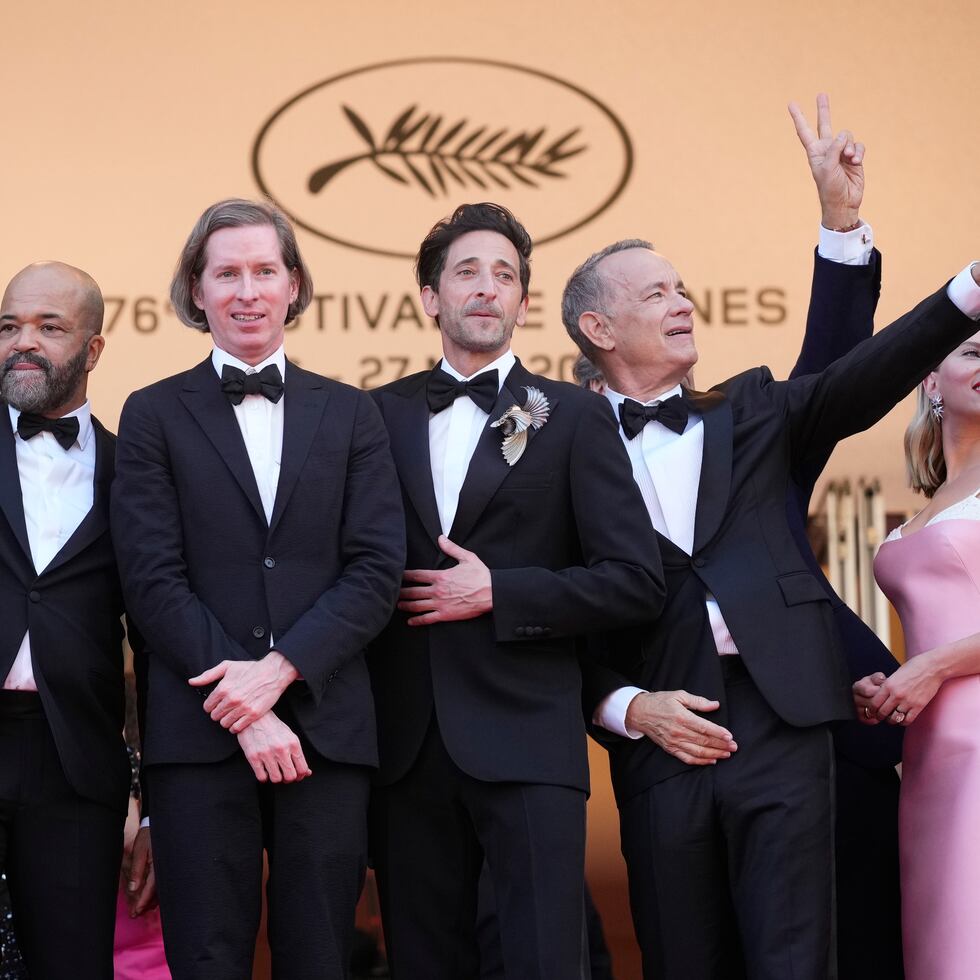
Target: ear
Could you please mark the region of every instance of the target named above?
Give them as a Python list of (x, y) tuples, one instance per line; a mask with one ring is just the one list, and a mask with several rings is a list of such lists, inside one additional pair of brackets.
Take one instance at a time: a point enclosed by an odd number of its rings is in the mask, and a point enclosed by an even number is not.
[(609, 320), (604, 314), (588, 311), (580, 315), (578, 323), (579, 330), (591, 343), (595, 347), (601, 350), (610, 351), (615, 349), (615, 341), (613, 337)]
[(529, 296), (525, 295), (518, 309), (515, 323), (517, 327), (522, 327), (525, 325), (527, 312), (529, 303)]
[(191, 283), (191, 297), (194, 304), (199, 310), (203, 311), (204, 307), (200, 295), (199, 282), (196, 276), (193, 276)]
[(98, 362), (105, 345), (105, 339), (103, 335), (99, 334), (94, 334), (87, 340), (87, 354), (85, 364), (85, 368), (86, 372), (90, 372), (94, 369)]
[(290, 305), (297, 300), (299, 289), (299, 272), (294, 268), (289, 271), (290, 285)]
[(939, 389), (938, 376), (936, 372), (930, 372), (922, 382), (925, 394), (931, 399), (938, 395), (941, 396), (941, 392)]
[(427, 285), (422, 288), (420, 296), (423, 308), (427, 316), (433, 319), (438, 318), (439, 306), (438, 294), (429, 286)]

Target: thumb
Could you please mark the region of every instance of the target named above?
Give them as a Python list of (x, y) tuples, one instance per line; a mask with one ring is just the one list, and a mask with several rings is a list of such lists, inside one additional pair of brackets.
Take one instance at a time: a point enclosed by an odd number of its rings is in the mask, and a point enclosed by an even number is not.
[(217, 665), (196, 676), (189, 679), (188, 682), (191, 686), (203, 686), (219, 680), (223, 677), (226, 671), (226, 662), (223, 661)]
[(445, 535), (440, 535), (438, 541), (439, 546), (444, 553), (451, 557), (461, 561), (465, 560), (471, 557), (472, 553), (455, 544)]
[(720, 706), (720, 702), (691, 694), (685, 691), (678, 691), (677, 696), (680, 703), (691, 710), (704, 712), (717, 710)]

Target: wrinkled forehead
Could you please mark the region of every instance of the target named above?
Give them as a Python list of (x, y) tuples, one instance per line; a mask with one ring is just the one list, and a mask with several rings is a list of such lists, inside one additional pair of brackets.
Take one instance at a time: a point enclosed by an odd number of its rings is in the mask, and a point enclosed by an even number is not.
[(651, 286), (659, 284), (677, 286), (681, 281), (675, 268), (663, 255), (650, 249), (638, 248), (630, 248), (604, 257), (596, 267), (605, 288), (611, 297), (619, 295), (632, 296), (642, 292)]
[(84, 303), (86, 292), (79, 281), (74, 277), (55, 269), (39, 268), (24, 270), (9, 283), (0, 302), (0, 315), (23, 317), (51, 315), (66, 318), (75, 317)]
[(464, 234), (455, 239), (448, 248), (444, 265), (444, 271), (451, 269), (460, 263), (472, 260), (487, 265), (506, 264), (516, 271), (519, 267), (519, 257), (516, 247), (507, 237), (497, 232), (488, 230), (476, 230)]

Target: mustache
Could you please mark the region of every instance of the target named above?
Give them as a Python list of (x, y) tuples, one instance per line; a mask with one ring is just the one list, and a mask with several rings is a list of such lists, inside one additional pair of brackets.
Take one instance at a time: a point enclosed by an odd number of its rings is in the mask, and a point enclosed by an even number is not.
[(40, 355), (29, 352), (11, 354), (3, 363), (2, 368), (2, 373), (5, 374), (11, 370), (16, 364), (25, 363), (30, 364), (42, 368), (46, 372), (50, 372), (52, 366), (50, 361), (46, 358)]
[(495, 304), (473, 303), (464, 307), (463, 311), (463, 315), (490, 315), (498, 318), (502, 318), (503, 314), (501, 309)]

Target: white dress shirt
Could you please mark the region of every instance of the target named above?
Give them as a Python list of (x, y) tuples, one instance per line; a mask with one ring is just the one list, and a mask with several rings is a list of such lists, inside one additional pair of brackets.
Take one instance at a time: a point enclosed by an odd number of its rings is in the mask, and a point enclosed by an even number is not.
[[(481, 410), (469, 396), (464, 395), (456, 398), (450, 406), (435, 414), (429, 414), (429, 450), (433, 485), (442, 532), (449, 535), (458, 506), (459, 496), (471, 459), (489, 417), (488, 413)], [(508, 349), (504, 354), (469, 377), (464, 377), (443, 357), (439, 367), (458, 381), (467, 381), (495, 368), (498, 373), (498, 394), (516, 361), (515, 355)]]
[[(693, 550), (694, 520), (703, 448), (703, 426), (699, 417), (691, 416), (682, 435), (674, 433), (658, 422), (649, 422), (633, 440), (628, 440), (620, 429), (633, 469), (634, 475), (655, 528), (688, 554)], [(821, 227), (818, 251), (823, 258), (845, 264), (864, 265), (869, 263), (873, 245), (873, 232), (869, 225), (863, 224), (849, 233), (836, 233)], [(643, 735), (626, 728), (625, 717), (630, 703), (637, 694), (646, 693), (640, 688), (628, 686), (614, 691), (598, 705), (593, 716), (593, 722), (617, 734), (637, 739)], [(949, 299), (963, 312), (974, 319), (980, 318), (980, 289), (972, 278), (972, 264), (954, 278), (948, 288)], [(720, 655), (737, 654), (737, 649), (716, 601), (706, 591), (706, 606), (716, 648)], [(606, 394), (618, 419), (623, 396), (607, 388)], [(649, 405), (681, 392), (679, 385), (644, 403)], [(657, 473), (668, 478), (656, 483)]]
[[(243, 438), (261, 499), (267, 523), (271, 523), (281, 464), (285, 394), (275, 404), (261, 394), (245, 395), (241, 403), (233, 407)], [(255, 366), (248, 365), (216, 346), (212, 353), (212, 362), (219, 377), (225, 364), (235, 367), (249, 374), (257, 373), (270, 364), (277, 366), (283, 379), (285, 375), (285, 348), (281, 345), (271, 356)]]
[[(79, 432), (76, 442), (65, 451), (52, 433), (44, 431), (25, 441), (17, 432), (19, 410), (7, 405), (14, 434), (16, 456), (31, 555), (35, 570), (39, 575), (60, 551), (92, 508), (94, 497), (94, 482), (96, 451), (90, 404), (87, 400), (80, 408), (66, 416), (79, 418)], [(23, 638), (12, 666), (2, 687), (9, 690), (37, 691), (33, 670), (28, 631)]]

